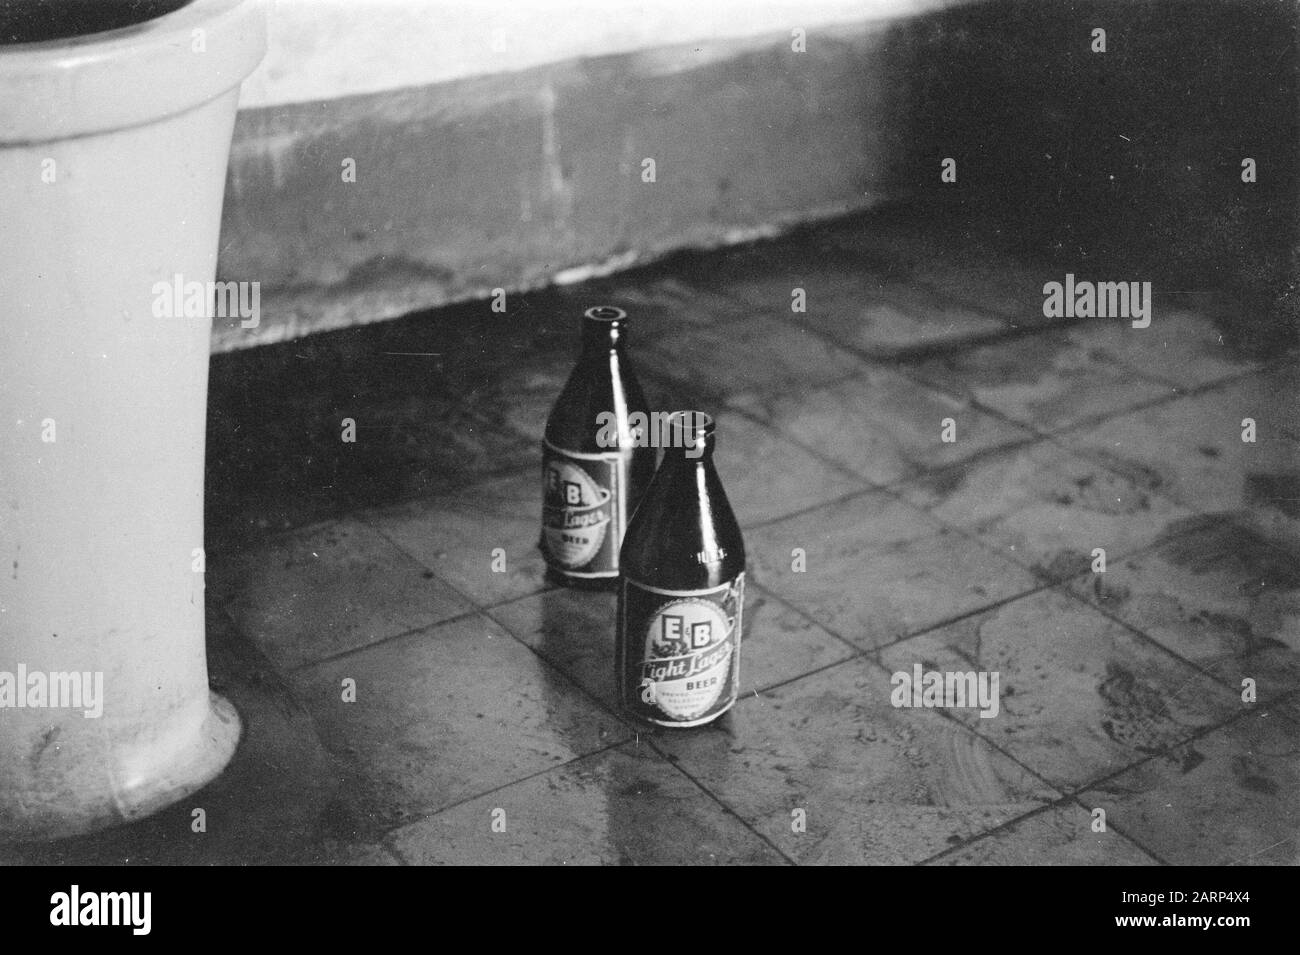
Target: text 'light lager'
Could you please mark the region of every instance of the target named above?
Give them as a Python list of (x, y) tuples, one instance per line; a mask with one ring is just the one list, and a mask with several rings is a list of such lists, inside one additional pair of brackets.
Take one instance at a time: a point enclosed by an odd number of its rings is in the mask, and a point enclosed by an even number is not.
[(586, 311), (582, 321), (582, 353), (548, 418), (543, 441), (543, 508), (540, 547), (553, 576), (564, 584), (613, 584), (619, 570), (619, 548), (629, 520), (655, 471), (655, 449), (633, 435), (628, 415), (648, 412), (647, 403), (625, 353), (628, 317), (622, 309), (602, 305)]
[(710, 722), (729, 709), (737, 699), (744, 590), (745, 551), (739, 528), (713, 464), (714, 422), (706, 413), (689, 411), (676, 413), (671, 420), (672, 442), (625, 536), (622, 551), (616, 639), (616, 674), (622, 706), (641, 719), (661, 726), (688, 727)]

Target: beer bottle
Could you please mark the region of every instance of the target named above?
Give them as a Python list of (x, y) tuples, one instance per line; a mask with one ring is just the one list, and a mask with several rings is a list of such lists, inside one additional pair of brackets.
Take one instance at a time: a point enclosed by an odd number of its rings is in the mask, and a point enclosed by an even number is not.
[(687, 411), (672, 415), (667, 451), (625, 536), (622, 551), (615, 654), (620, 699), (624, 709), (648, 722), (663, 726), (686, 727), (708, 723), (734, 705), (739, 687), (738, 665), (742, 625), (745, 554), (741, 534), (713, 463), (714, 421), (703, 412)]
[(568, 585), (613, 586), (618, 573), (619, 548), (629, 519), (655, 472), (655, 450), (642, 434), (635, 434), (630, 415), (647, 416), (647, 403), (625, 353), (628, 319), (623, 309), (601, 305), (586, 311), (582, 322), (582, 353), (548, 418), (543, 439), (543, 508), (540, 546), (553, 579)]

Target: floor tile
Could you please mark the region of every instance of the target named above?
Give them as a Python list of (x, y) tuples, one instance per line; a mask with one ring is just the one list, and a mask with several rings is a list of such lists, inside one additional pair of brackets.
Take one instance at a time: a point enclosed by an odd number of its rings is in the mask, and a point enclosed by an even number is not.
[(518, 435), (536, 447), (540, 447), (547, 420), (576, 363), (576, 353), (573, 361), (537, 359), (518, 361), (503, 369), (492, 380), (466, 393), (465, 398), (479, 413), (490, 419), (492, 428)]
[(339, 522), (294, 532), (247, 556), (232, 569), (236, 582), (227, 609), (238, 628), (279, 666), (291, 669), (472, 611), (471, 603), (367, 525), (349, 518)]
[[(491, 616), (595, 697), (613, 708), (618, 706), (614, 672), (614, 652), (616, 596), (612, 594), (556, 589), (492, 609)], [(740, 672), (740, 695), (754, 693), (849, 657), (853, 650), (759, 587), (749, 584), (746, 589)]]
[(829, 241), (892, 276), (942, 294), (953, 301), (977, 306), (991, 315), (1000, 315), (1012, 327), (1044, 324), (1042, 285), (1050, 279), (1040, 266), (1020, 263), (1009, 251), (1009, 238), (988, 222), (937, 220), (933, 217), (883, 210), (878, 214), (829, 226)]
[[(537, 472), (530, 471), (474, 484), (458, 492), (364, 516), (371, 525), (410, 556), (483, 607), (544, 590), (546, 564), (537, 546), (541, 516), (540, 463)], [(497, 550), (502, 551), (503, 564), (496, 564)]]
[(1227, 520), (1204, 520), (1187, 525), (1194, 529), (1107, 569), (1107, 573), (1071, 582), (1074, 590), (1092, 603), (1128, 623), (1184, 658), (1238, 689), (1247, 676), (1255, 681), (1257, 699), (1264, 701), (1294, 690), (1300, 683), (1300, 547), (1287, 552), (1268, 543), (1256, 533)]
[(1104, 355), (1073, 342), (1067, 330), (1040, 332), (1014, 341), (967, 349), (926, 360), (912, 367), (916, 376), (930, 384), (963, 399), (971, 399), (1016, 421), (1048, 434), (1079, 423), (1116, 414), (1171, 394), (1171, 386), (1144, 380)]
[[(1051, 790), (960, 725), (934, 712), (896, 709), (890, 706), (888, 676), (864, 660), (850, 661), (741, 702), (734, 710), (703, 731), (664, 731), (654, 735), (654, 744), (790, 857), (807, 864), (905, 864), (919, 862), (960, 841), (1022, 815), (1054, 797)], [(805, 832), (797, 831), (802, 809)]]
[(1264, 421), (1293, 438), (1300, 439), (1300, 361), (1292, 360), (1231, 386), (1244, 393), (1244, 403), (1256, 404), (1249, 392), (1253, 389), (1273, 400), (1259, 403), (1263, 406)]
[(1175, 310), (1166, 311), (1158, 301), (1152, 308), (1151, 324), (1145, 328), (1133, 328), (1131, 322), (1107, 319), (1092, 321), (1071, 327), (1070, 334), (1072, 340), (1146, 377), (1187, 389), (1245, 373), (1259, 366), (1259, 361), (1233, 348), (1208, 316), (1198, 312)]
[(1173, 865), (1300, 865), (1300, 726), (1266, 709), (1228, 724), (1183, 747), (1175, 760), (1151, 760), (1081, 795), (1083, 804), (1104, 808), (1109, 822), (1135, 835), (1150, 849)]
[(647, 745), (626, 744), (530, 778), (399, 829), (390, 836), (390, 844), (413, 865), (742, 865), (785, 864), (783, 858)]
[(1222, 407), (1240, 411), (1242, 416), (1256, 419), (1258, 436), (1270, 439), (1282, 435), (1300, 439), (1300, 361), (1285, 361), (1278, 365), (1241, 378), (1206, 394), (1207, 402), (1215, 395), (1222, 395)]
[[(885, 257), (847, 254), (832, 246), (792, 249), (789, 244), (776, 242), (723, 251), (698, 266), (695, 275), (688, 271), (684, 275), (692, 285), (723, 293), (753, 313), (787, 319), (795, 315), (815, 315), (845, 310), (873, 295), (889, 281), (889, 263)], [(802, 290), (804, 313), (793, 312), (797, 289)]]
[(511, 471), (533, 462), (538, 454), (535, 443), (517, 433), (510, 418), (512, 406), (504, 405), (486, 412), (483, 405), (468, 406), (468, 399), (453, 401), (421, 396), (413, 398), (396, 398), (358, 410), (344, 408), (343, 413), (355, 420), (357, 441), (323, 457), (328, 462), (335, 455), (337, 478), (351, 507), (403, 500), (458, 487), (485, 476)]
[[(1059, 440), (1080, 454), (1087, 455), (1121, 473), (1142, 476), (1153, 488), (1202, 513), (1239, 512), (1266, 525), (1278, 538), (1300, 539), (1300, 442), (1262, 424), (1281, 399), (1267, 394), (1254, 379), (1127, 414), (1095, 426), (1063, 434)], [(1243, 442), (1243, 418), (1256, 418), (1256, 441)]]
[(1098, 547), (1110, 562), (1151, 543), (1192, 512), (1140, 484), (1044, 440), (1036, 444), (987, 455), (903, 482), (894, 489), (907, 500), (926, 509), (944, 522), (978, 534), (983, 541), (1049, 580), (1061, 580), (1090, 570)]
[(1102, 832), (1093, 831), (1093, 815), (1072, 802), (1037, 813), (942, 857), (933, 863), (947, 866), (970, 865), (984, 866), (1001, 865), (1024, 866), (1066, 865), (1075, 866), (1128, 866), (1157, 865), (1157, 861), (1129, 840), (1112, 829)]
[[(773, 426), (785, 436), (879, 485), (993, 448), (1030, 440), (1032, 433), (980, 411), (945, 394), (922, 386), (893, 370), (871, 367), (850, 378), (821, 388), (769, 395), (746, 393), (731, 398), (728, 403)], [(948, 418), (952, 427), (952, 441), (943, 440)]]
[(397, 856), (383, 845), (379, 843), (345, 844), (328, 843), (321, 847), (319, 859), (311, 863), (317, 865), (371, 867), (393, 867), (402, 865)]
[(339, 516), (353, 507), (398, 501), (465, 483), (468, 479), (517, 467), (531, 460), (536, 450), (504, 423), (470, 409), (447, 385), (448, 370), (474, 364), (463, 355), (460, 362), (434, 355), (442, 346), (421, 340), (369, 341), (358, 337), (364, 330), (351, 330), (339, 342), (332, 334), (255, 351), (268, 353), (240, 369), (230, 358), (215, 363), (208, 429), (207, 524), (217, 535), (258, 536)]
[(978, 250), (974, 255), (936, 255), (918, 264), (912, 274), (916, 281), (956, 302), (977, 307), (987, 314), (1001, 316), (1011, 329), (1025, 329), (1048, 325), (1053, 321), (1042, 314), (1043, 298), (1042, 285), (1051, 280), (1044, 269), (1022, 265), (1012, 259)]
[(871, 492), (759, 528), (747, 535), (747, 553), (756, 581), (803, 611), (831, 631), (869, 650), (946, 620), (1037, 587), (1030, 572), (1002, 558), (885, 492)]
[[(381, 828), (409, 821), (413, 815), (432, 812), (624, 740), (630, 735), (624, 726), (576, 690), (572, 683), (487, 618), (475, 615), (409, 635), (294, 673), (293, 687), (313, 715), (323, 741), (356, 775), (358, 782), (347, 796), (353, 814)], [(355, 681), (355, 702), (345, 702), (346, 680)]]
[(638, 351), (638, 368), (643, 366), (673, 381), (686, 381), (708, 389), (719, 396), (748, 389), (777, 390), (807, 387), (849, 375), (861, 365), (859, 359), (794, 324), (756, 315), (743, 322), (714, 327), (693, 327), (667, 332)]
[[(470, 301), (398, 322), (379, 326), (381, 337), (351, 363), (370, 380), (371, 388), (409, 392), (413, 390), (433, 391), (455, 398), (472, 398), (499, 380), (504, 373), (521, 365), (565, 370), (577, 359), (581, 346), (582, 313), (587, 306), (552, 289), (537, 292), (506, 295), (503, 312), (494, 310), (492, 299)], [(479, 410), (492, 410), (485, 402)]]
[(891, 672), (913, 674), (918, 663), (923, 671), (998, 673), (1001, 700), (995, 716), (985, 717), (981, 708), (953, 707), (946, 711), (988, 738), (1057, 787), (1070, 791), (1155, 753), (1162, 753), (1201, 730), (1234, 716), (1239, 707), (1232, 693), (1095, 610), (1057, 590), (1033, 594), (886, 649), (881, 660)]
[(868, 482), (840, 470), (786, 440), (773, 430), (742, 415), (723, 410), (716, 414), (717, 434), (714, 461), (729, 502), (742, 529), (845, 496), (868, 486)]
[(1007, 330), (1006, 321), (956, 302), (921, 286), (902, 281), (886, 283), (869, 297), (844, 302), (833, 308), (808, 310), (800, 322), (845, 347), (875, 358), (889, 358), (905, 352), (957, 345), (971, 339), (990, 336)]

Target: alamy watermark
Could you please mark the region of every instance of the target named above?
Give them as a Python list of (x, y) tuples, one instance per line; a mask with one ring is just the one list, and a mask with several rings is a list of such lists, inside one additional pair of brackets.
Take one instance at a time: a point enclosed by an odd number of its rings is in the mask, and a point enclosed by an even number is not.
[(51, 895), (50, 924), (54, 926), (117, 926), (130, 927), (134, 935), (148, 935), (151, 930), (151, 909), (152, 893), (148, 891), (97, 892), (81, 890), (79, 885), (73, 883), (68, 892), (57, 892)]
[(207, 282), (187, 281), (178, 272), (171, 282), (161, 281), (154, 283), (151, 289), (153, 296), (152, 313), (155, 318), (241, 318), (240, 327), (247, 329), (256, 328), (260, 323), (260, 282), (211, 281)]
[(51, 671), (28, 670), (25, 664), (19, 664), (16, 672), (0, 671), (0, 708), (34, 708), (81, 709), (85, 718), (95, 719), (101, 717), (103, 710), (103, 672)]
[(1067, 273), (1064, 283), (1052, 281), (1043, 285), (1043, 315), (1048, 318), (1062, 318), (1115, 317), (1132, 319), (1132, 328), (1147, 328), (1151, 321), (1152, 282), (1148, 281), (1140, 282), (1108, 282), (1076, 281), (1073, 273)]
[(923, 671), (922, 664), (916, 663), (911, 672), (897, 671), (891, 676), (891, 704), (897, 708), (978, 708), (980, 719), (997, 717), (1000, 707), (999, 690), (999, 673), (995, 671), (977, 671), (955, 672)]
[[(698, 412), (669, 412), (655, 411), (648, 414), (640, 411), (629, 413), (627, 424), (630, 438), (625, 446), (661, 448), (685, 447), (685, 457), (698, 459), (704, 452), (703, 442), (697, 441), (686, 442), (685, 436), (694, 436), (707, 420), (707, 416)], [(625, 445), (620, 440), (617, 414), (607, 411), (598, 413), (596, 423), (599, 428), (596, 439), (600, 448), (617, 448)], [(682, 422), (679, 426), (671, 420), (676, 417)]]

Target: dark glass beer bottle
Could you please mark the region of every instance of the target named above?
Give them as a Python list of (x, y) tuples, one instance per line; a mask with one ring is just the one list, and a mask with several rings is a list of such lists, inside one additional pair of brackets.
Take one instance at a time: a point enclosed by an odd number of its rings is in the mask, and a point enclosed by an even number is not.
[(625, 353), (628, 319), (623, 309), (602, 305), (585, 311), (582, 326), (582, 354), (548, 417), (543, 440), (543, 510), (540, 546), (553, 578), (568, 585), (612, 586), (618, 574), (620, 545), (630, 517), (654, 474), (656, 453), (643, 434), (635, 437), (631, 415), (648, 416), (647, 403)]
[(671, 416), (669, 446), (625, 537), (622, 549), (615, 655), (620, 697), (624, 709), (650, 723), (675, 727), (697, 726), (717, 718), (735, 703), (739, 687), (739, 658), (742, 624), (745, 554), (741, 533), (714, 466), (714, 419), (702, 412), (686, 411)]

